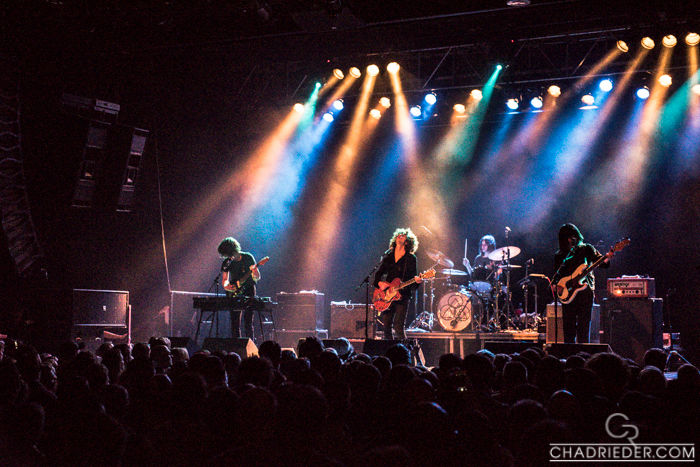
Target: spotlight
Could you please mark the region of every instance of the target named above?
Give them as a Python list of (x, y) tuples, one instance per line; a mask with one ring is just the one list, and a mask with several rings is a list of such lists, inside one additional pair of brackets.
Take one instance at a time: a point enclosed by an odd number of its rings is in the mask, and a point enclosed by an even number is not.
[(343, 71), (337, 68), (333, 70), (333, 73), (336, 78), (340, 80), (344, 79), (344, 75)]
[(531, 99), (530, 103), (533, 108), (538, 109), (542, 108), (543, 104), (543, 101), (541, 97), (535, 97)]
[(669, 87), (672, 83), (672, 78), (669, 74), (665, 74), (661, 76), (660, 76), (658, 80), (659, 84), (660, 84), (665, 87)]
[(654, 40), (647, 36), (642, 39), (641, 42), (642, 47), (649, 50), (653, 49), (655, 46)]
[(343, 109), (344, 108), (343, 101), (339, 99), (333, 102), (333, 108), (339, 111)]
[(422, 113), (421, 110), (420, 106), (415, 105), (417, 106), (411, 106), (410, 113), (411, 115), (416, 118), (420, 117)]
[(316, 82), (315, 87), (317, 88), (321, 88), (322, 86), (323, 85), (319, 82)]
[(436, 103), (437, 99), (435, 94), (434, 93), (430, 93), (426, 95), (424, 99), (425, 101), (428, 105), (433, 105)]
[(700, 84), (695, 84), (691, 89), (696, 95), (700, 95)]
[(591, 94), (587, 94), (583, 96), (582, 96), (581, 100), (585, 105), (589, 106), (594, 104), (595, 100), (595, 99)]
[(466, 107), (462, 104), (455, 104), (453, 108), (454, 111), (459, 114), (464, 114), (466, 111)]
[(677, 44), (677, 40), (675, 36), (673, 35), (667, 35), (663, 37), (662, 41), (662, 45), (668, 48), (673, 48)]
[(361, 71), (356, 67), (352, 67), (351, 69), (350, 67), (349, 73), (352, 77), (357, 79), (361, 77)]
[(629, 47), (626, 42), (622, 40), (618, 40), (616, 44), (618, 49), (622, 52), (625, 53), (626, 53), (629, 51)]
[(603, 79), (599, 84), (599, 88), (604, 92), (609, 92), (613, 89), (613, 84), (611, 80), (609, 79)]
[(378, 120), (381, 116), (381, 112), (377, 109), (372, 109), (370, 112), (370, 116)]
[(510, 99), (508, 99), (506, 103), (507, 108), (511, 110), (517, 110), (518, 108), (519, 102), (518, 104), (518, 99), (512, 98)]
[(303, 113), (304, 109), (304, 105), (300, 103), (296, 103), (293, 107), (295, 111), (299, 113)]
[(482, 91), (478, 89), (473, 89), (470, 93), (470, 97), (473, 99), (477, 101), (480, 101), (483, 97)]
[(370, 65), (367, 67), (367, 71), (368, 75), (373, 77), (378, 75), (379, 74), (379, 70), (378, 66), (373, 64), (374, 65)]
[(691, 46), (695, 46), (699, 44), (700, 42), (700, 34), (693, 32), (691, 32), (686, 35), (685, 41), (687, 45)]
[(496, 68), (498, 71), (502, 70), (503, 66), (502, 68), (502, 65), (498, 64), (496, 67)]
[(548, 89), (548, 93), (553, 97), (559, 97), (561, 94), (561, 89), (559, 86), (555, 85), (551, 85)]
[(391, 106), (391, 102), (389, 98), (385, 97), (382, 97), (379, 102), (384, 108), (388, 108)]
[(636, 93), (637, 97), (643, 100), (645, 100), (650, 96), (650, 92), (648, 88), (647, 87), (643, 87), (643, 88), (638, 89)]
[(323, 119), (328, 122), (333, 122), (334, 118), (332, 114), (329, 112), (328, 112), (323, 115)]
[(396, 62), (392, 62), (387, 65), (387, 70), (390, 74), (394, 74), (398, 73), (400, 69), (400, 65)]

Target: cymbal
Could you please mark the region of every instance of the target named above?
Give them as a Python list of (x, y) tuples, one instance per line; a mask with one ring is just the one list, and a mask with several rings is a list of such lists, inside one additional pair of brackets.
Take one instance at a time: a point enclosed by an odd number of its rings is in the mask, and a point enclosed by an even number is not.
[(447, 268), (453, 268), (454, 264), (446, 255), (438, 250), (434, 249), (427, 249), (426, 253), (432, 260), (443, 266)]
[(513, 246), (506, 246), (508, 247), (503, 247), (495, 250), (488, 255), (489, 260), (498, 261), (515, 258), (521, 251), (520, 248)]
[(508, 264), (506, 265), (498, 265), (495, 267), (502, 269), (509, 269), (520, 268), (523, 266), (519, 265)]
[(467, 275), (467, 272), (457, 269), (443, 269), (438, 272), (449, 275), (458, 276)]

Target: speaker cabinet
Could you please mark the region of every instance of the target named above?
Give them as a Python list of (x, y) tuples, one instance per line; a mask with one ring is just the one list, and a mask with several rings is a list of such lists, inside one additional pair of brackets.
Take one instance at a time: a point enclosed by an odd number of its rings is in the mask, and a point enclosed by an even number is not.
[(202, 347), (203, 350), (207, 350), (211, 352), (220, 351), (225, 351), (228, 353), (234, 352), (243, 358), (254, 356), (258, 356), (258, 349), (254, 342), (248, 338), (205, 338)]
[[(547, 304), (546, 317), (546, 344), (564, 343), (563, 325), (562, 316), (562, 308), (561, 304), (556, 304), (556, 319), (555, 316), (555, 307), (554, 303)], [(601, 306), (594, 303), (591, 314), (591, 321), (589, 329), (589, 343), (600, 343), (601, 317)]]
[(129, 299), (129, 292), (123, 291), (73, 289), (73, 324), (112, 326), (122, 326), (127, 325), (127, 319)]
[(351, 339), (361, 339), (367, 337), (372, 338), (375, 336), (374, 315), (374, 308), (370, 304), (368, 320), (369, 329), (366, 337), (365, 335), (366, 313), (366, 308), (364, 304), (347, 304), (343, 302), (331, 302), (331, 311), (330, 334), (331, 338), (338, 338), (343, 337)]
[(275, 326), (277, 330), (303, 330), (326, 329), (324, 315), (324, 294), (315, 292), (305, 292), (301, 293), (277, 293), (276, 298), (278, 305), (275, 315)]
[(172, 348), (185, 348), (190, 356), (199, 350), (198, 346), (194, 340), (188, 337), (179, 337), (172, 336), (174, 337), (168, 337), (170, 340)]
[(621, 298), (619, 299), (605, 299), (603, 304), (609, 345), (615, 353), (641, 364), (646, 351), (651, 348), (663, 348), (663, 299), (657, 298), (636, 299), (632, 298)]
[(590, 343), (584, 343), (580, 344), (574, 343), (554, 343), (549, 346), (546, 351), (548, 355), (550, 355), (560, 359), (564, 359), (582, 352), (592, 355), (599, 353), (611, 353), (612, 351), (608, 344)]

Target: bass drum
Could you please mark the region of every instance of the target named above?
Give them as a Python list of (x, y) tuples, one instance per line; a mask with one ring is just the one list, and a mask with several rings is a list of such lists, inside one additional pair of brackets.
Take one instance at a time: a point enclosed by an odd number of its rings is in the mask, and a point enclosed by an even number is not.
[(438, 322), (443, 329), (448, 332), (460, 332), (469, 326), (472, 320), (473, 306), (475, 301), (471, 293), (463, 290), (459, 292), (450, 292), (441, 297), (438, 303), (436, 315)]

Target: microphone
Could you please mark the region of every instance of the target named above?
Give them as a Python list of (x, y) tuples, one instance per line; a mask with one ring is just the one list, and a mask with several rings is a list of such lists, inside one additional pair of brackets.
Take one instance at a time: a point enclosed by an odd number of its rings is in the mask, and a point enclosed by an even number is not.
[(393, 248), (388, 249), (387, 251), (385, 251), (384, 255), (387, 255), (391, 253), (392, 251), (393, 253)]
[(534, 265), (534, 258), (532, 258), (526, 261), (526, 265), (530, 265), (530, 266)]
[(507, 225), (505, 228), (505, 237), (508, 238), (508, 235), (511, 230)]
[(220, 269), (224, 270), (227, 269), (230, 265), (232, 261), (230, 258), (227, 258), (222, 265), (222, 268)]

